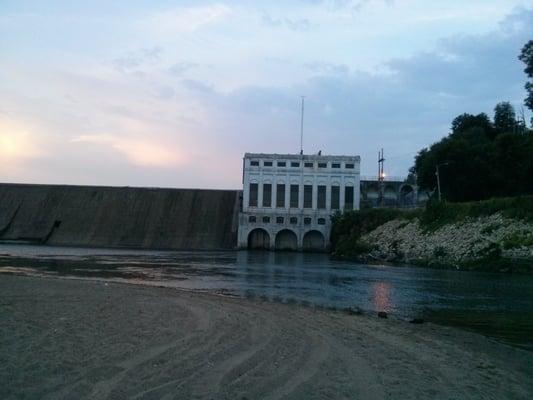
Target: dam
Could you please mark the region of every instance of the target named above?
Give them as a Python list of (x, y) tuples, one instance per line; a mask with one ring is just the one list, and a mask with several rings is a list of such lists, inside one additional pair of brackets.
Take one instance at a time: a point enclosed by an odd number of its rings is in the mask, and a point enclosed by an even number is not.
[(59, 246), (105, 247), (127, 248), (185, 250), (224, 250), (236, 248), (241, 194), (239, 190), (210, 190), (87, 186), (20, 184), (0, 184), (0, 241), (5, 242), (45, 244)]
[(323, 155), (246, 153), (243, 159), (243, 190), (182, 189), (0, 183), (0, 242), (42, 244), (57, 246), (66, 246), (168, 250), (226, 250), (254, 248), (267, 250), (328, 251), (331, 226), (331, 214), (359, 209), (362, 201), (367, 207), (384, 206), (413, 205), (419, 201), (417, 186), (402, 182), (360, 181), (360, 156), (331, 156)]

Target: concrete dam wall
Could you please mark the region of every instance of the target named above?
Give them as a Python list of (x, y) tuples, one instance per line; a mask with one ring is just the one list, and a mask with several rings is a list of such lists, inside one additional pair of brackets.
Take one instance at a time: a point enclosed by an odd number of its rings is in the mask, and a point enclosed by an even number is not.
[(170, 189), (152, 188), (106, 187), (48, 185), (0, 184), (0, 241), (28, 242), (54, 245), (154, 249), (201, 250), (234, 249), (237, 244), (238, 216), (240, 205), (240, 191), (230, 190)]

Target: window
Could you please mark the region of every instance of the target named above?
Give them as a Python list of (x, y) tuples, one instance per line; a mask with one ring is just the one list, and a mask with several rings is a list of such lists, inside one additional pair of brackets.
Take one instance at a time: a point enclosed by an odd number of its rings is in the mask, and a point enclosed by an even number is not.
[(249, 197), (249, 206), (252, 207), (257, 207), (258, 203), (258, 184), (256, 183), (252, 183), (250, 184)]
[(346, 163), (345, 166), (346, 169), (354, 169), (354, 164), (352, 163)]
[(272, 167), (273, 163), (272, 161), (264, 161), (263, 163), (264, 167)]
[(304, 225), (310, 225), (312, 221), (313, 220), (309, 217), (305, 217), (304, 220)]
[(252, 160), (250, 163), (251, 166), (259, 166), (259, 161), (255, 160)]
[(291, 162), (291, 167), (300, 167), (300, 163), (298, 162)]
[(269, 216), (265, 216), (263, 217), (262, 218), (262, 222), (265, 223), (270, 223), (270, 218)]
[(290, 224), (297, 224), (298, 222), (298, 221), (297, 217), (290, 217)]
[(250, 223), (255, 223), (256, 221), (256, 216), (249, 216), (248, 221)]
[(340, 163), (332, 163), (332, 168), (340, 168)]
[(326, 221), (325, 218), (318, 218), (317, 223), (320, 225), (325, 225)]
[(304, 185), (304, 203), (303, 207), (306, 208), (312, 208), (312, 204), (313, 186), (311, 185)]
[(278, 161), (277, 164), (278, 167), (286, 167), (286, 162), (284, 161)]
[(319, 185), (317, 188), (317, 208), (320, 209), (325, 209), (326, 207), (326, 186), (324, 185)]
[(346, 186), (345, 189), (345, 202), (344, 206), (345, 210), (352, 210), (354, 207), (354, 187), (350, 186)]
[(284, 222), (284, 217), (276, 217), (276, 223), (279, 224), (283, 224)]
[(290, 208), (298, 208), (299, 206), (299, 185), (292, 185), (291, 183), (290, 188)]
[(313, 168), (313, 162), (305, 162), (304, 165), (305, 168)]
[(336, 210), (340, 209), (340, 187), (338, 186), (332, 186), (331, 189), (331, 209)]
[(327, 163), (318, 163), (318, 168), (327, 168)]
[(276, 207), (280, 208), (284, 208), (285, 206), (285, 184), (277, 184), (276, 189)]
[(270, 184), (263, 184), (263, 192), (262, 207), (271, 207), (272, 205), (272, 185)]

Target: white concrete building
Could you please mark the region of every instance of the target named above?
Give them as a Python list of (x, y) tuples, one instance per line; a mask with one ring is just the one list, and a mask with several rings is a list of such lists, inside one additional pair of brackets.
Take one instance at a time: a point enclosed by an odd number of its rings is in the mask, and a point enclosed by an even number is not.
[(324, 250), (328, 247), (331, 225), (331, 215), (337, 211), (359, 209), (360, 199), (360, 156), (295, 155), (246, 153), (243, 162), (243, 198), (242, 211), (239, 216), (238, 248), (256, 248), (284, 250)]

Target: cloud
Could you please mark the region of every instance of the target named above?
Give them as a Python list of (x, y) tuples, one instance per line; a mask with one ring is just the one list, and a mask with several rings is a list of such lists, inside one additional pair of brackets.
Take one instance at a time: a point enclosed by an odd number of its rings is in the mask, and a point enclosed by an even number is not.
[(305, 18), (296, 19), (286, 18), (275, 18), (268, 14), (269, 13), (264, 12), (262, 17), (262, 21), (263, 25), (271, 27), (283, 27), (295, 31), (304, 31), (309, 30), (312, 26), (311, 22)]
[(337, 64), (322, 62), (313, 62), (304, 64), (304, 67), (316, 74), (325, 75), (346, 75), (350, 73), (350, 68), (346, 65)]
[(119, 57), (113, 60), (114, 65), (123, 72), (128, 72), (135, 69), (147, 64), (155, 64), (160, 60), (160, 56), (163, 50), (160, 46), (155, 46), (150, 48), (143, 48), (136, 52), (131, 52), (125, 56)]
[(198, 67), (199, 67), (199, 64), (192, 62), (185, 61), (181, 61), (172, 65), (168, 70), (172, 75), (180, 77), (185, 74), (185, 73)]
[(214, 88), (212, 84), (203, 82), (198, 80), (190, 79), (185, 79), (181, 81), (182, 86), (188, 90), (197, 94), (205, 95), (206, 94), (211, 94), (214, 92)]
[(158, 12), (149, 17), (142, 25), (150, 31), (160, 35), (167, 35), (188, 32), (192, 32), (209, 25), (213, 24), (222, 20), (230, 15), (232, 11), (230, 7), (224, 4), (213, 4), (204, 6), (180, 7)]
[[(533, 9), (527, 11), (522, 9), (506, 18), (501, 22), (498, 30), (482, 35), (459, 35), (441, 40), (438, 47), (432, 52), (419, 53), (409, 58), (391, 60), (386, 64), (395, 75), (395, 79), (400, 81), (412, 91), (420, 91), (435, 95), (446, 95), (475, 100), (478, 106), (487, 107), (487, 101), (509, 100), (516, 103), (520, 101), (519, 89), (524, 79), (521, 63), (517, 60), (520, 49), (533, 33)], [(510, 25), (516, 28), (509, 29)]]
[(176, 167), (186, 161), (176, 148), (170, 147), (160, 143), (155, 143), (145, 138), (128, 137), (124, 138), (111, 135), (82, 135), (71, 139), (72, 144), (77, 142), (95, 144), (110, 147), (124, 154), (134, 164), (139, 166), (148, 167), (171, 168)]
[[(317, 61), (303, 66), (314, 73), (311, 77), (296, 85), (281, 87), (248, 86), (223, 94), (212, 88), (204, 94), (203, 105), (220, 135), (228, 140), (220, 144), (221, 151), (232, 151), (236, 146), (241, 151), (276, 152), (297, 151), (299, 138), (299, 95), (306, 95), (306, 107), (304, 149), (308, 152), (315, 152), (361, 154), (363, 158), (363, 174), (373, 174), (375, 154), (379, 148), (385, 147), (387, 154), (387, 173), (394, 175), (405, 175), (417, 151), (447, 134), (453, 118), (463, 112), (492, 114), (493, 107), (500, 101), (509, 100), (518, 108), (522, 104), (524, 76), (523, 67), (517, 59), (521, 46), (533, 35), (533, 24), (524, 23), (532, 19), (533, 10), (521, 10), (504, 20), (497, 30), (482, 35), (458, 35), (439, 41), (433, 50), (418, 53), (410, 57), (392, 59), (385, 64), (386, 68), (372, 73), (352, 70), (345, 66)], [(515, 29), (504, 29), (511, 21)]]
[[(263, 10), (240, 3), (180, 7), (153, 14), (153, 6), (117, 20), (96, 35), (113, 32), (105, 44), (93, 38), (93, 27), (68, 40), (63, 39), (77, 27), (68, 24), (35, 42), (38, 30), (24, 19), (11, 26), (4, 42), (0, 68), (3, 85), (0, 100), (2, 115), (17, 123), (16, 137), (1, 131), (0, 180), (113, 184), (240, 188), (242, 154), (247, 151), (268, 152), (295, 152), (299, 150), (300, 95), (306, 95), (304, 150), (309, 152), (361, 154), (363, 174), (373, 174), (377, 149), (385, 147), (387, 174), (404, 175), (418, 150), (445, 135), (453, 118), (462, 112), (490, 112), (498, 101), (509, 100), (518, 107), (524, 96), (525, 75), (517, 56), (521, 47), (533, 34), (532, 10), (521, 8), (497, 25), (501, 10), (509, 10), (508, 2), (497, 0), (487, 5), (479, 1), (461, 5), (414, 0), (407, 6), (397, 1), (390, 10), (385, 1), (366, 2), (356, 17), (350, 10), (355, 2), (274, 3), (265, 6), (268, 18), (262, 22)], [(6, 170), (8, 152), (18, 161), (17, 169)], [(469, 14), (478, 5), (482, 10), (473, 17)], [(459, 22), (446, 18), (460, 14)], [(441, 15), (444, 7), (445, 20), (433, 20)], [(40, 27), (53, 25), (47, 19)], [(89, 46), (80, 51), (79, 42)], [(140, 14), (147, 15), (140, 25)], [(465, 20), (476, 27), (464, 26)]]
[(389, 6), (394, 4), (394, 0), (306, 0), (312, 4), (318, 4), (325, 5), (327, 8), (336, 10), (340, 9), (344, 9), (348, 10), (353, 13), (358, 13), (364, 10), (364, 8), (372, 4), (384, 4)]

